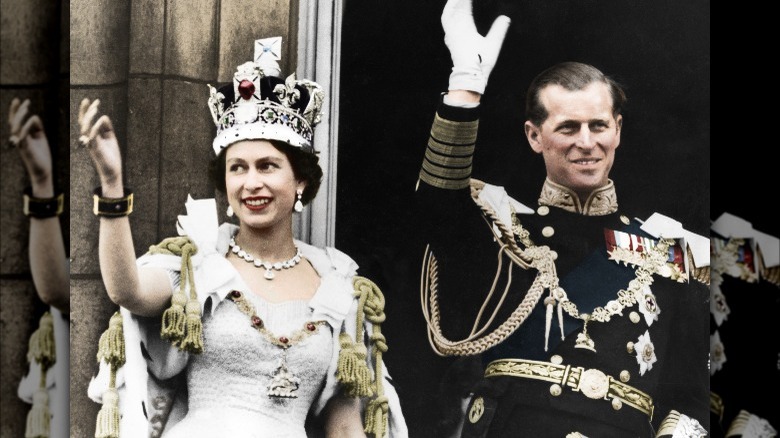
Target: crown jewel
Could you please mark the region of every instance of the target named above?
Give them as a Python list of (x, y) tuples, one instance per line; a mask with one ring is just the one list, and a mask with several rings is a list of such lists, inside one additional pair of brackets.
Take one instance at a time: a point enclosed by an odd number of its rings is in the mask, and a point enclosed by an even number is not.
[(224, 148), (238, 141), (255, 139), (278, 140), (312, 152), (313, 127), (320, 123), (324, 94), (322, 87), (316, 83), (308, 80), (297, 80), (294, 73), (283, 80), (279, 77), (280, 73), (278, 62), (281, 51), (281, 37), (255, 40), (255, 59), (238, 66), (231, 85), (227, 85), (217, 89), (209, 85), (210, 94), (208, 104), (218, 132), (212, 144), (216, 155)]

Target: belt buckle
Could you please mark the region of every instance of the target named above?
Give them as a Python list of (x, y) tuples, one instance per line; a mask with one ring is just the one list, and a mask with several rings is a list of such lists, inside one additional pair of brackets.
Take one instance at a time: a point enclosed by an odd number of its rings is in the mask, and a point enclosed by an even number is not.
[(579, 391), (588, 398), (595, 399), (602, 399), (606, 400), (609, 388), (610, 377), (598, 369), (590, 369), (581, 371), (578, 386), (574, 389)]

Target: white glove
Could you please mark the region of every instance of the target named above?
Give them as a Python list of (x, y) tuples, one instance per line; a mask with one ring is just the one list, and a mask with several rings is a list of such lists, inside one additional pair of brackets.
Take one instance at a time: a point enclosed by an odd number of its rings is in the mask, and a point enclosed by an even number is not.
[(483, 94), (486, 87), (488, 78), (497, 60), (502, 44), (511, 21), (507, 16), (501, 15), (494, 21), (487, 35), (483, 37), (478, 33), (473, 19), (472, 8), (472, 0), (449, 0), (444, 8), (441, 19), (445, 35), (445, 42), (450, 52), (453, 63), (453, 67), (449, 82), (449, 90), (468, 90)]

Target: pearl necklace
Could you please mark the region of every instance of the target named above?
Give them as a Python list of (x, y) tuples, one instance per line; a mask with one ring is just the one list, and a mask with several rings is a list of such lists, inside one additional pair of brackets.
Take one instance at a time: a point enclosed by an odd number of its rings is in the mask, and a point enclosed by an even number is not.
[(266, 270), (264, 278), (268, 280), (272, 280), (276, 277), (274, 271), (280, 271), (283, 269), (288, 269), (293, 267), (300, 263), (302, 256), (299, 248), (295, 245), (296, 253), (291, 259), (274, 263), (262, 261), (260, 258), (257, 258), (248, 253), (235, 243), (235, 238), (231, 238), (229, 244), (232, 252), (249, 263), (251, 263), (258, 268), (265, 268)]

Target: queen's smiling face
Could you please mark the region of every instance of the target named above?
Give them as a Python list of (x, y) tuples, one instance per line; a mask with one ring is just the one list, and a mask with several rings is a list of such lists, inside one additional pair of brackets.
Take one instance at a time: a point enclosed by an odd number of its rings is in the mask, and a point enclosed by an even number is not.
[(296, 200), (296, 190), (303, 190), (305, 184), (301, 181), (296, 180), (292, 166), (287, 156), (270, 142), (265, 140), (244, 140), (229, 146), (225, 153), (225, 179), (228, 201), (239, 220), (241, 225), (259, 229), (268, 229), (280, 226), (291, 227), (293, 207)]

